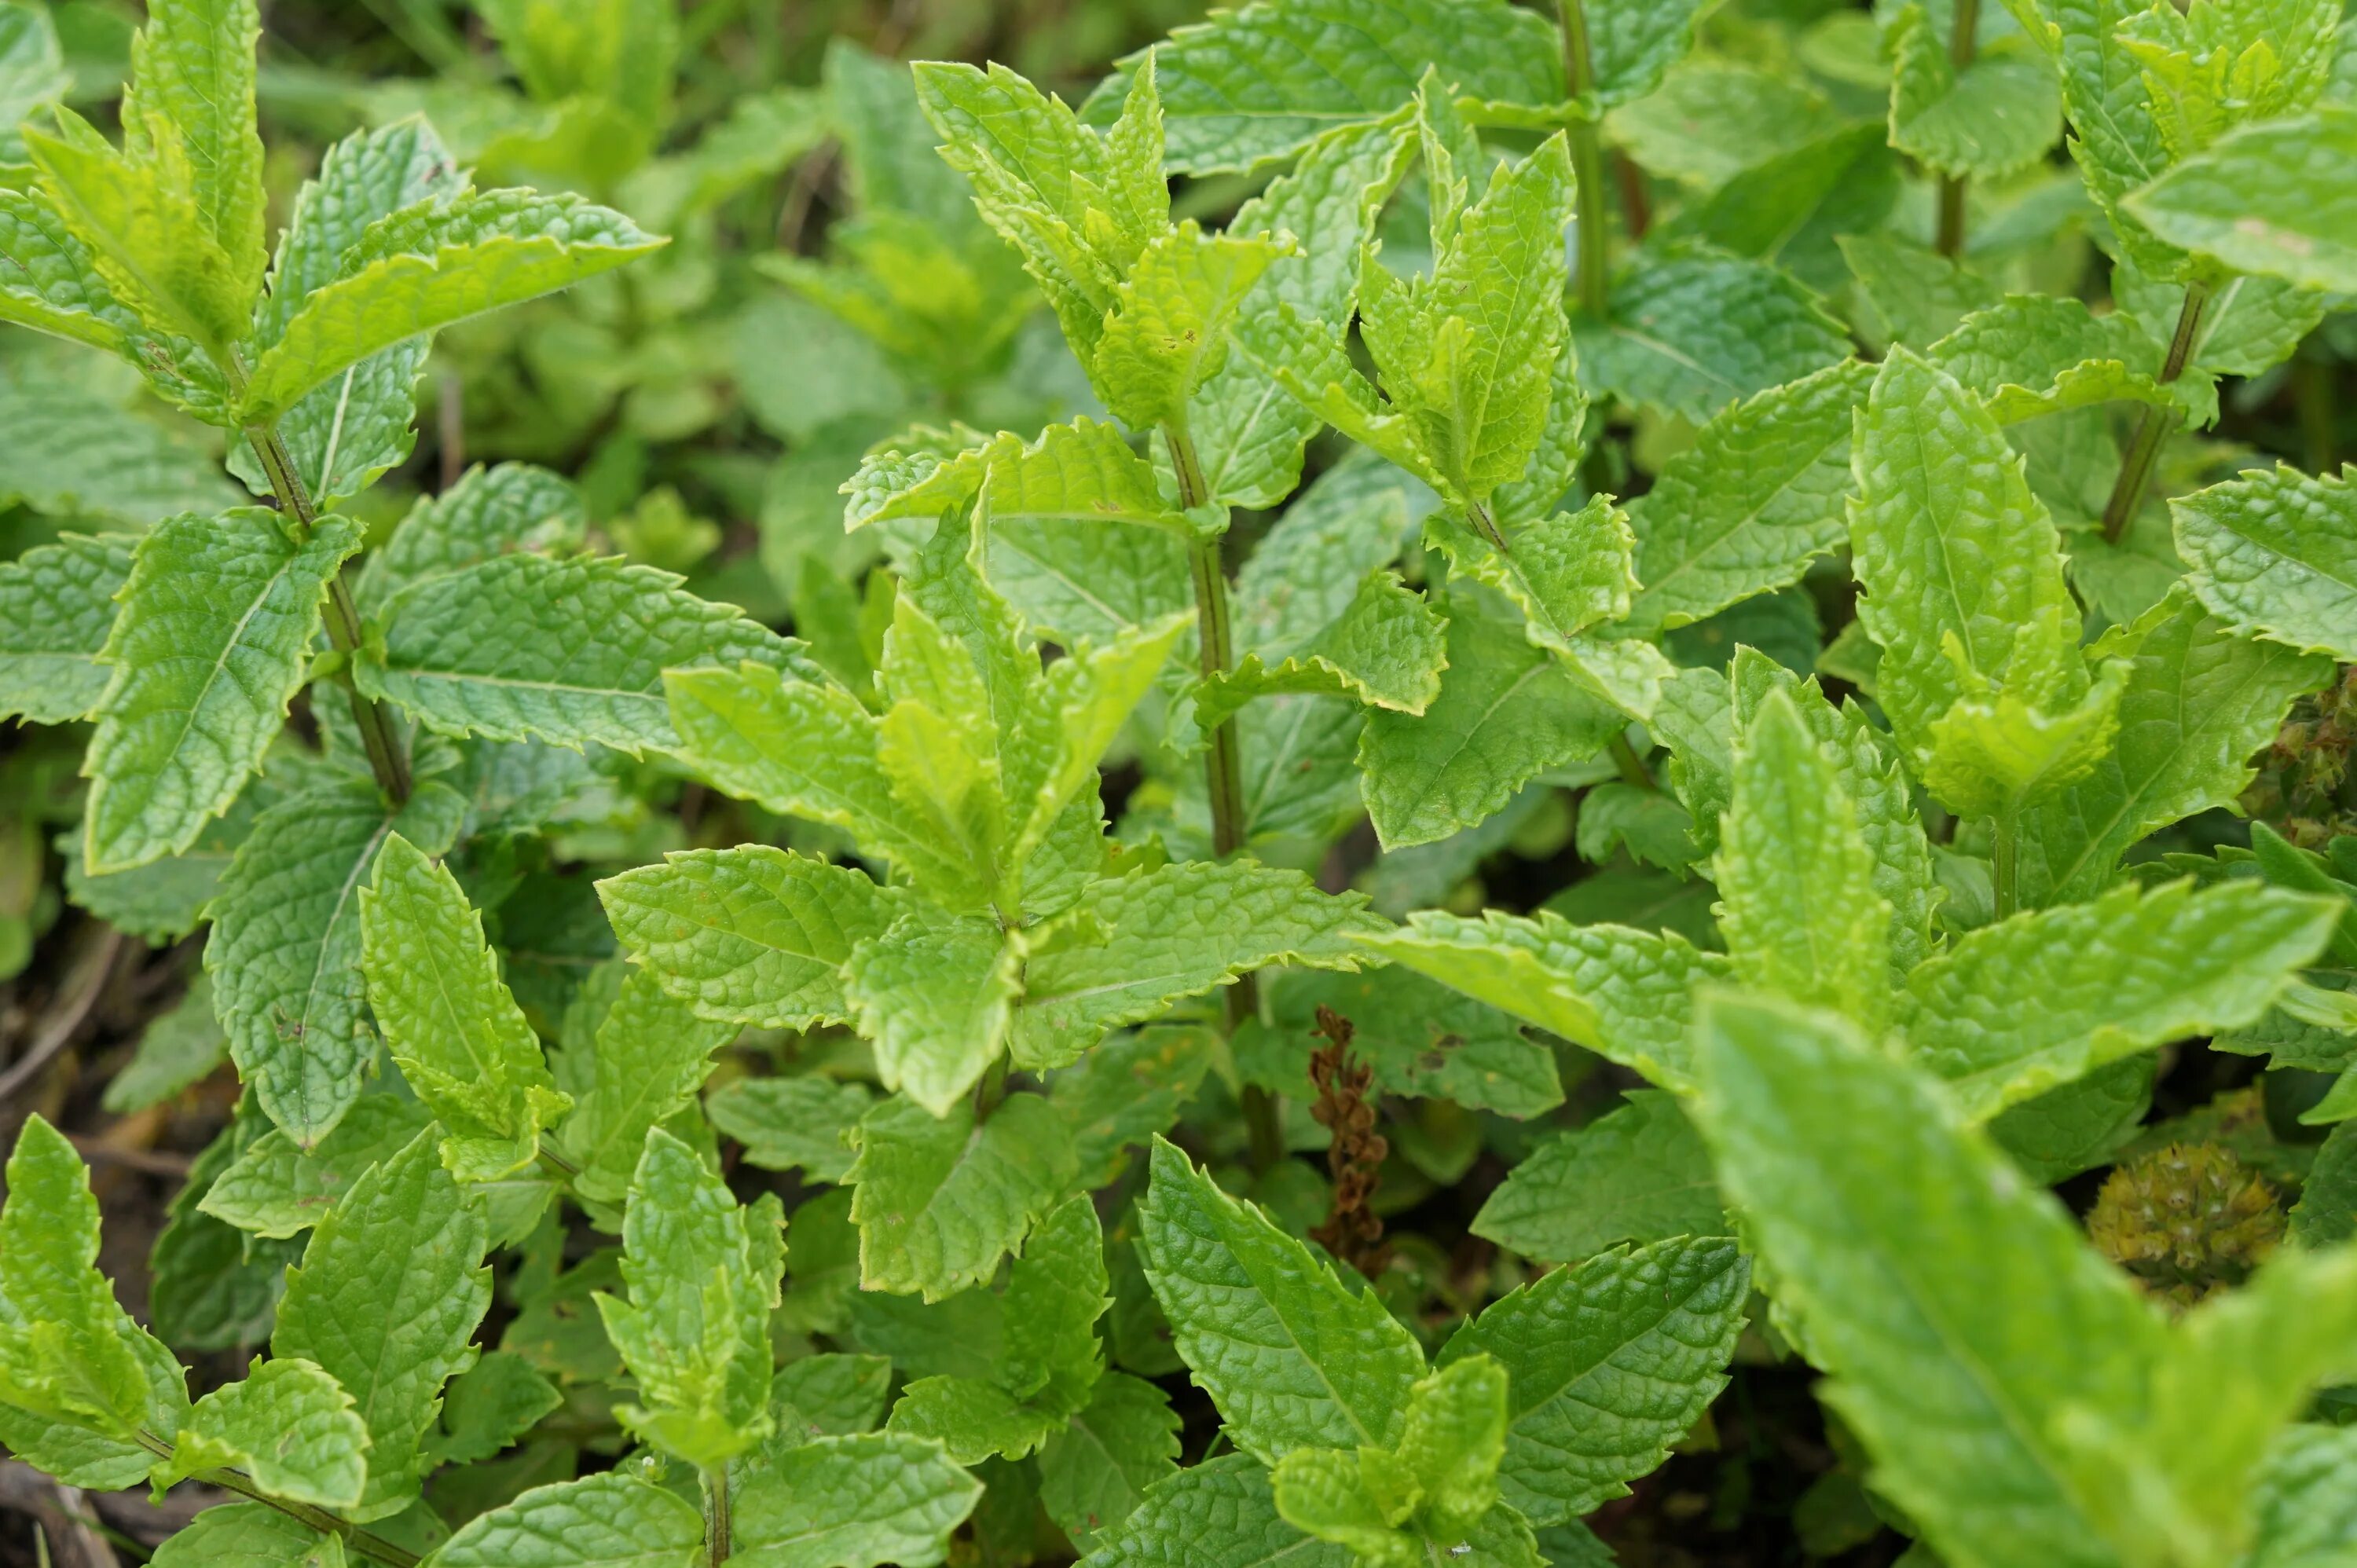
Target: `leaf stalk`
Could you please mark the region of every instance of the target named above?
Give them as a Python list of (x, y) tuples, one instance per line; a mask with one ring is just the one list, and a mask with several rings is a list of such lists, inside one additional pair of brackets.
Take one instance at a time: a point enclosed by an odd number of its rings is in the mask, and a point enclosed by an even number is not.
[[(2161, 446), (2182, 420), (2181, 411), (2147, 404), (2104, 511), (2101, 527), (2105, 542), (2117, 543), (2143, 501)], [(2189, 284), (2158, 381), (2166, 386), (2179, 379), (2191, 352), (2211, 293), (2210, 283), (2198, 278)]]
[[(1953, 259), (1961, 255), (1964, 246), (1966, 221), (1965, 202), (1969, 176), (1944, 173), (1940, 181), (1937, 239), (1938, 253)], [(1949, 53), (1953, 69), (1960, 76), (1975, 59), (1979, 0), (1953, 0)]]
[[(1578, 267), (1577, 286), (1582, 311), (1593, 317), (1604, 318), (1609, 306), (1609, 232), (1600, 127), (1596, 120), (1583, 115), (1569, 125), (1567, 134), (1575, 171)], [(1594, 74), (1588, 30), (1582, 0), (1558, 0), (1566, 87), (1573, 101), (1585, 100), (1594, 90)]]
[[(274, 1509), (321, 1532), (340, 1537), (349, 1547), (391, 1568), (415, 1568), (422, 1558), (326, 1509), (309, 1504), (275, 1498), (260, 1489), (248, 1477), (234, 1469), (221, 1467), (199, 1470), (188, 1477), (204, 1485), (216, 1487)], [(140, 1446), (164, 1459), (175, 1456), (176, 1445), (144, 1429), (135, 1435)]]
[(726, 1464), (703, 1469), (701, 1478), (705, 1532), (706, 1562), (709, 1568), (721, 1568), (733, 1553), (730, 1500)]

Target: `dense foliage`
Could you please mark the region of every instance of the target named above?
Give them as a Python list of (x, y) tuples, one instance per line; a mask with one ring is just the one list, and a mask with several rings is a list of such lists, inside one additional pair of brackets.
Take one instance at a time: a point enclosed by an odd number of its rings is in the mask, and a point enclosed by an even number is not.
[[(989, 46), (919, 5), (834, 38), (724, 0), (403, 0), (275, 15), (258, 77), (256, 0), (151, 0), (135, 37), (100, 5), (0, 5), (0, 966), (24, 1001), (0, 1240), (0, 1444), (43, 1474), (42, 1552), (148, 1552), (164, 1568), (866, 1568), (888, 1563), (1485, 1568), (1834, 1559), (1973, 1568), (2290, 1568), (2357, 1562), (2357, 494), (2333, 467), (2357, 267), (2357, 37), (2334, 0), (1725, 1), (1264, 0), (1180, 26), (1062, 97), (1006, 66), (887, 58)], [(1063, 79), (1178, 19), (1107, 6), (1000, 40), (1034, 71)], [(204, 1497), (176, 1532), (91, 1526), (84, 1489)], [(156, 1171), (203, 1139), (150, 1245), (111, 1246)], [(133, 974), (136, 1050), (81, 1049), (96, 999)]]

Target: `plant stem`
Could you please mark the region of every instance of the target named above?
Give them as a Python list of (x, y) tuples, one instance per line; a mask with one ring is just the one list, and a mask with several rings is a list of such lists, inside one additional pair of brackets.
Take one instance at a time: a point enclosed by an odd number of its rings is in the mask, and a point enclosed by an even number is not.
[[(1603, 318), (1609, 306), (1609, 237), (1600, 127), (1595, 119), (1583, 116), (1568, 126), (1568, 139), (1575, 171), (1577, 227), (1578, 274), (1577, 284), (1581, 309), (1590, 317)], [(1566, 87), (1572, 100), (1584, 100), (1594, 89), (1593, 67), (1583, 0), (1558, 0)]]
[(1656, 781), (1644, 761), (1635, 751), (1624, 732), (1615, 733), (1610, 741), (1609, 749), (1622, 779), (1626, 783), (1648, 790), (1658, 789)]
[(990, 1065), (976, 1082), (974, 1093), (974, 1110), (977, 1124), (985, 1121), (1005, 1099), (1008, 1065), (1007, 1058), (1002, 1055)]
[[(2103, 514), (2102, 533), (2107, 542), (2117, 543), (2140, 506), (2160, 448), (2181, 419), (2181, 412), (2147, 404)], [(2210, 294), (2210, 284), (2199, 279), (2189, 283), (2158, 380), (2164, 385), (2176, 381), (2189, 360)]]
[[(1965, 239), (1967, 176), (1943, 175), (1940, 182), (1937, 248), (1942, 255), (1954, 259), (1962, 254)], [(1949, 55), (1954, 70), (1960, 74), (1972, 64), (1975, 56), (1978, 0), (1953, 0)]]
[[(188, 1478), (230, 1491), (273, 1508), (317, 1530), (340, 1537), (350, 1547), (393, 1568), (414, 1568), (422, 1558), (327, 1510), (312, 1505), (283, 1499), (266, 1494), (241, 1472), (227, 1468), (212, 1468), (198, 1471)], [(161, 1458), (174, 1457), (176, 1445), (143, 1429), (136, 1434), (137, 1444)]]
[(2018, 822), (2011, 811), (1993, 817), (1992, 875), (1994, 918), (2002, 920), (2013, 915), (2018, 908)]
[[(1200, 668), (1206, 678), (1233, 668), (1232, 620), (1219, 536), (1198, 536), (1189, 542), (1189, 562), (1199, 617)], [(1232, 714), (1211, 731), (1206, 756), (1206, 782), (1214, 857), (1224, 860), (1243, 848), (1244, 813), (1239, 734)], [(1281, 1124), (1274, 1097), (1256, 1086), (1245, 1086), (1242, 1098), (1254, 1170), (1266, 1172), (1284, 1157)], [(1174, 422), (1161, 427), (1175, 472), (1182, 508), (1190, 511), (1211, 501), (1198, 454), (1184, 425)], [(1258, 1012), (1258, 995), (1255, 976), (1246, 972), (1223, 993), (1223, 1015), (1230, 1036)]]
[(732, 1553), (730, 1501), (725, 1466), (703, 1470), (701, 1477), (705, 1530), (706, 1561), (710, 1568), (721, 1568)]
[[(383, 706), (362, 694), (346, 671), (343, 681), (366, 755), (381, 789), (397, 806), (408, 800), (413, 786), (406, 757)], [(246, 432), (284, 513), (293, 517), (306, 538), (317, 522), (317, 512), (273, 422), (248, 426)], [(331, 645), (350, 656), (361, 646), (361, 628), (358, 611), (339, 570), (329, 581), (325, 623)]]
[(2330, 474), (2340, 466), (2335, 365), (2311, 352), (2299, 355), (2293, 362), (2295, 392), (2307, 468), (2319, 475)]

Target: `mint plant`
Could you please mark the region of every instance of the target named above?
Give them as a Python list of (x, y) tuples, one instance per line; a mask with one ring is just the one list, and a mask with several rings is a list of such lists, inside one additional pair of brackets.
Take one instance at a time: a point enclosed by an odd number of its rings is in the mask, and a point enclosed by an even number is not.
[[(2338, 465), (2357, 149), (2340, 8), (2308, 0), (1702, 6), (1679, 0), (1263, 0), (1182, 23), (1105, 0), (1052, 58), (1142, 42), (1072, 99), (963, 50), (962, 21), (910, 13), (818, 43), (756, 8), (479, 0), (465, 30), (437, 5), (273, 12), (304, 72), (265, 78), (253, 0), (152, 0), (109, 124), (102, 38), (60, 12), (0, 2), (0, 1083), (15, 1128), (0, 1217), (0, 1444), (64, 1489), (200, 1493), (177, 1531), (120, 1503), (117, 1545), (156, 1563), (470, 1568), (1573, 1564), (1678, 1558), (2252, 1568), (2345, 1557), (2357, 1490), (2357, 912), (2348, 701), (2357, 652), (2357, 504)], [(327, 97), (370, 123), (307, 148)]]

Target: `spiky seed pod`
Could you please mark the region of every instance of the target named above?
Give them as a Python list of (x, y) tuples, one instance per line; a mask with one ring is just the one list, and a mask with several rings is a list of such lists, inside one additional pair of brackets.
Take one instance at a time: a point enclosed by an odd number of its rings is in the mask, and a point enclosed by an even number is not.
[(2154, 1294), (2179, 1305), (2189, 1305), (2215, 1289), (2240, 1283), (2280, 1243), (2287, 1219), (2269, 1183), (2224, 1147), (2214, 1144), (2172, 1144), (2124, 1163), (2107, 1178), (2087, 1219), (2088, 1233), (2099, 1250), (2124, 1266)]

